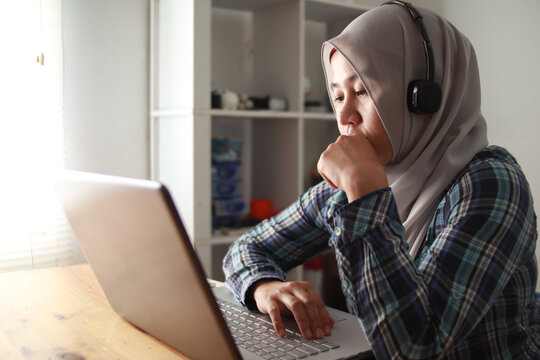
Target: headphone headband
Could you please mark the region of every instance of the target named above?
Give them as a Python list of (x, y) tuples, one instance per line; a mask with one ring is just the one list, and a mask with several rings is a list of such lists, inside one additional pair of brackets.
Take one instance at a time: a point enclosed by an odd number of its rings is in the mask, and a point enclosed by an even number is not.
[(431, 113), (435, 112), (439, 109), (442, 98), (442, 93), (440, 85), (434, 81), (434, 58), (432, 44), (429, 38), (421, 13), (410, 3), (398, 0), (384, 2), (382, 5), (393, 4), (397, 4), (405, 7), (413, 19), (417, 24), (422, 37), (426, 64), (426, 80), (417, 80), (413, 81), (409, 84), (408, 95), (408, 106), (411, 111), (418, 113)]
[(430, 40), (425, 25), (423, 21), (423, 17), (419, 11), (410, 3), (398, 0), (388, 1), (381, 5), (393, 4), (397, 4), (402, 6), (406, 8), (409, 12), (411, 16), (418, 26), (423, 39), (423, 44), (426, 62), (426, 79), (430, 81), (434, 81), (434, 58), (431, 41)]

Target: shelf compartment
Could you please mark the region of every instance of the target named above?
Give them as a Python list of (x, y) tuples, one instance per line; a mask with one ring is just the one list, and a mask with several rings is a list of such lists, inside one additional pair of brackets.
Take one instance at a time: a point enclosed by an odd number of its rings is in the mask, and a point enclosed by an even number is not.
[[(228, 89), (236, 93), (245, 93), (249, 96), (262, 97), (269, 96), (286, 99), (290, 111), (297, 111), (301, 110), (300, 85), (301, 74), (300, 65), (300, 38), (291, 34), (300, 34), (301, 2), (295, 1), (213, 1), (211, 31), (211, 90)], [(210, 92), (206, 96), (210, 99)]]

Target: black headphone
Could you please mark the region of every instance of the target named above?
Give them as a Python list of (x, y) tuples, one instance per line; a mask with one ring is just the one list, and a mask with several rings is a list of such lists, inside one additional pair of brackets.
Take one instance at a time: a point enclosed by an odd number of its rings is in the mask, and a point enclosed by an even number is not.
[(426, 79), (413, 80), (409, 84), (407, 92), (407, 102), (409, 110), (414, 113), (427, 114), (436, 112), (440, 107), (442, 99), (442, 90), (440, 84), (434, 81), (434, 59), (432, 45), (420, 13), (413, 5), (407, 2), (396, 0), (383, 3), (382, 5), (393, 4), (397, 4), (405, 7), (409, 12), (414, 20), (418, 25), (420, 31), (423, 38), (423, 44), (426, 61)]

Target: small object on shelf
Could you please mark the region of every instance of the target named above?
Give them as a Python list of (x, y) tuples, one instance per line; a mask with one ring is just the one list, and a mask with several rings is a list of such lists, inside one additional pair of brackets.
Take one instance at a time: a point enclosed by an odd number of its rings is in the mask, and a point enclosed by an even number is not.
[(265, 97), (250, 97), (254, 105), (254, 109), (263, 110), (284, 111), (288, 109), (288, 103), (287, 99), (283, 98), (273, 97), (269, 95)]
[(250, 200), (250, 217), (259, 221), (261, 221), (271, 217), (273, 213), (272, 210), (272, 201), (268, 199), (259, 198), (255, 198)]
[(213, 208), (215, 216), (222, 216), (241, 215), (245, 215), (250, 211), (245, 200), (241, 199), (227, 199), (223, 200), (213, 200)]
[(238, 227), (241, 222), (240, 217), (235, 215), (229, 215), (227, 216), (213, 216), (212, 227), (215, 229), (234, 228)]
[(213, 90), (211, 94), (211, 108), (216, 109), (221, 109), (222, 104), (221, 99), (221, 95), (217, 90)]
[(212, 181), (229, 180), (237, 180), (241, 179), (241, 163), (228, 162), (224, 163), (214, 163), (212, 166)]
[(239, 95), (239, 100), (238, 109), (241, 110), (250, 110), (254, 108), (254, 104), (252, 100), (249, 98), (247, 94), (243, 93)]
[(239, 95), (236, 93), (228, 89), (220, 89), (212, 91), (211, 96), (211, 104), (212, 108), (217, 108), (227, 110), (234, 110), (238, 109), (239, 101)]
[(327, 108), (323, 105), (322, 105), (320, 101), (316, 100), (306, 100), (304, 103), (304, 107), (306, 112), (310, 112), (323, 113), (327, 112)]
[(251, 228), (254, 224), (252, 224), (248, 226), (243, 226), (234, 228), (222, 227), (214, 230), (214, 235), (231, 236), (239, 236), (250, 230)]
[(228, 89), (220, 89), (212, 91), (211, 96), (211, 106), (213, 109), (234, 110), (263, 110), (284, 111), (288, 109), (288, 102), (286, 98), (281, 98), (268, 95), (265, 97), (250, 97), (245, 93), (238, 94)]
[(212, 138), (212, 160), (214, 163), (235, 162), (241, 162), (241, 157), (243, 144), (243, 140), (239, 139), (230, 139), (226, 138), (222, 139)]
[(305, 75), (303, 84), (304, 90), (304, 97), (306, 100), (310, 98), (312, 90), (311, 88), (311, 84), (310, 79), (306, 76)]
[(249, 110), (254, 108), (254, 104), (253, 102), (246, 93), (242, 93), (238, 94), (228, 89), (220, 89), (212, 91), (211, 96), (211, 106), (213, 109), (236, 110)]
[(212, 220), (212, 226), (214, 235), (224, 235), (222, 236), (238, 235), (242, 234), (259, 222), (249, 217), (244, 214), (236, 215), (226, 215), (218, 216), (213, 213)]
[(242, 195), (241, 191), (240, 180), (233, 180), (231, 181), (216, 181), (212, 183), (212, 197), (215, 199), (227, 199), (236, 197), (240, 197)]
[(227, 110), (235, 110), (238, 108), (239, 100), (238, 95), (234, 92), (231, 91), (227, 89), (225, 89), (221, 95), (221, 108)]

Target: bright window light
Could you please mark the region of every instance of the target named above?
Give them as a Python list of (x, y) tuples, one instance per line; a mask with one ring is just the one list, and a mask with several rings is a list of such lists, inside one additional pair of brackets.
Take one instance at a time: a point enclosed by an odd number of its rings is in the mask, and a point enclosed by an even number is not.
[(56, 171), (64, 167), (63, 98), (61, 8), (61, 0), (18, 0), (0, 2), (0, 42), (2, 49), (0, 68), (0, 97), (2, 104), (0, 139), (0, 164), (1, 168), (0, 193), (0, 271), (33, 268), (64, 264), (73, 262), (72, 237), (71, 231), (56, 198), (51, 181)]

